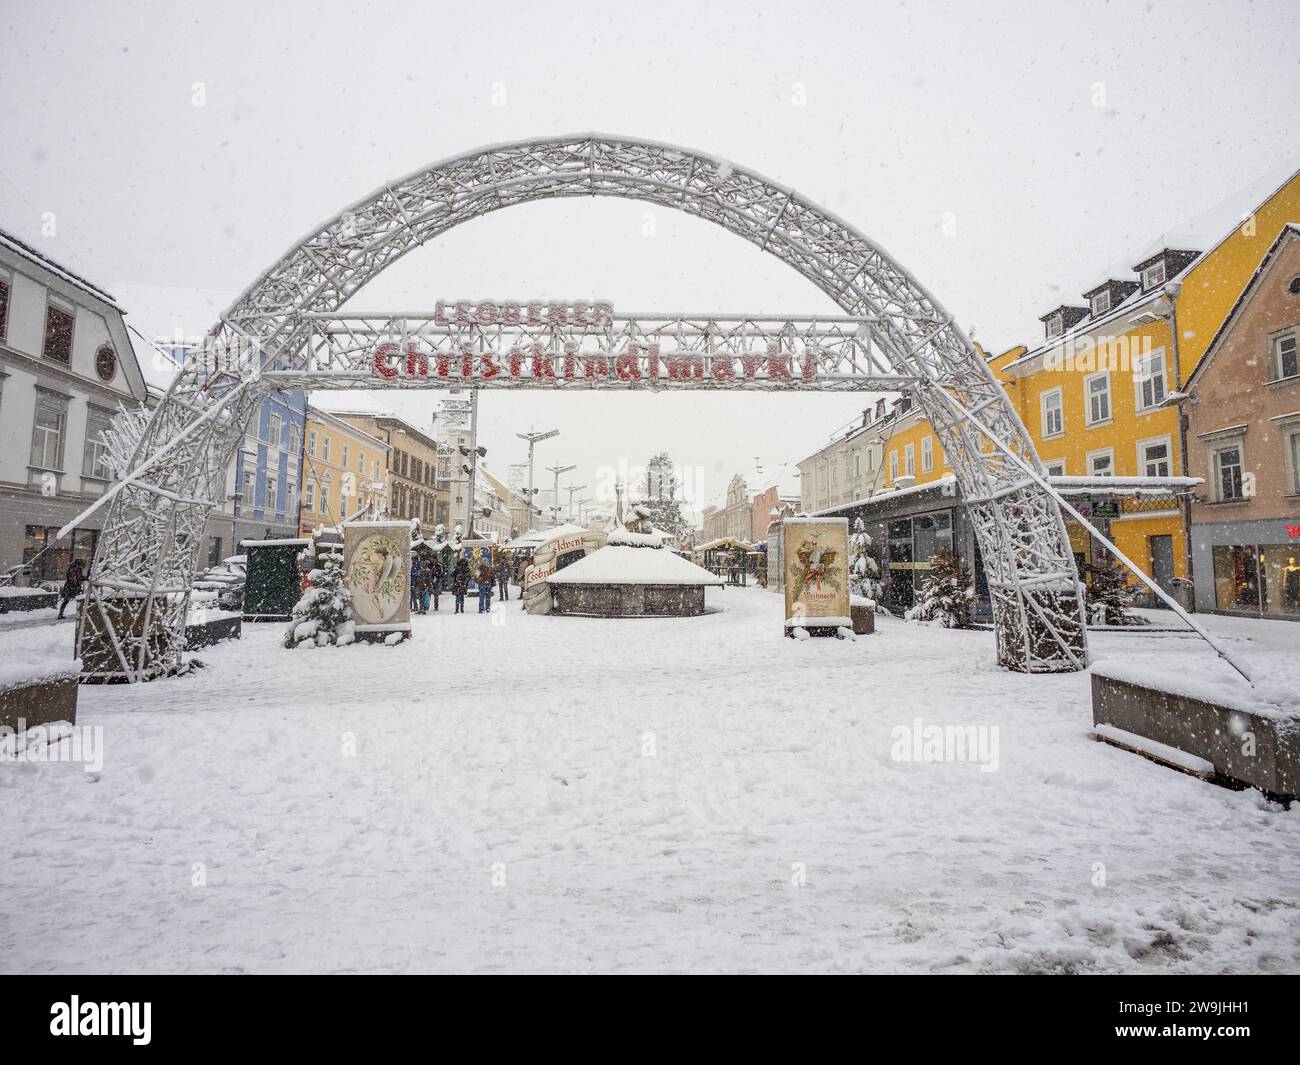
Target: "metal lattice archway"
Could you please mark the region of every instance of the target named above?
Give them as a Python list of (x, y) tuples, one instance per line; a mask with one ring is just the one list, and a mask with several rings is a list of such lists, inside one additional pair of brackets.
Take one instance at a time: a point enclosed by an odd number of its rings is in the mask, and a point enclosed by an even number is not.
[(1051, 495), (1004, 452), (1043, 472), (1030, 438), (1000, 384), (951, 317), (915, 279), (879, 247), (837, 216), (753, 172), (691, 149), (619, 137), (585, 134), (486, 147), (437, 163), (383, 187), (345, 210), (294, 246), (237, 298), (208, 336), (208, 351), (245, 353), (237, 359), (197, 358), (184, 368), (141, 434), (132, 466), (141, 470), (112, 498), (78, 628), (84, 679), (150, 679), (180, 666), (189, 596), (208, 511), (223, 490), (225, 470), (246, 425), (271, 387), (261, 372), (306, 370), (313, 314), (333, 312), (398, 259), (455, 226), (505, 207), (560, 197), (611, 196), (645, 201), (707, 219), (749, 241), (806, 276), (848, 314), (872, 319), (894, 372), (915, 378), (914, 397), (936, 431), (974, 523), (994, 608), (1000, 664), (1030, 672), (1073, 670), (1086, 666), (1085, 630), (1077, 576), (1061, 513)]

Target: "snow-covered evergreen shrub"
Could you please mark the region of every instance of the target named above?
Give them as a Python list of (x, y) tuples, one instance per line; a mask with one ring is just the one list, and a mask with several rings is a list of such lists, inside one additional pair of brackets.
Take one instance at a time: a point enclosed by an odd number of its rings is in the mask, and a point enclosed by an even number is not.
[(944, 550), (930, 558), (930, 570), (923, 582), (919, 600), (905, 615), (908, 620), (925, 621), (938, 621), (946, 628), (966, 629), (972, 627), (971, 605), (975, 597), (973, 583), (966, 568), (960, 565), (952, 552)]
[(850, 558), (850, 594), (871, 600), (875, 605), (877, 612), (884, 612), (879, 561), (871, 554), (872, 537), (867, 533), (862, 518), (856, 518), (849, 538)]
[(337, 554), (331, 553), (318, 559), (318, 565), (308, 574), (311, 585), (294, 607), (284, 642), (285, 647), (345, 645), (354, 641), (354, 625), (352, 618), (351, 595), (345, 585), (342, 558)]
[(1090, 580), (1086, 588), (1085, 601), (1087, 616), (1090, 623), (1120, 626), (1146, 624), (1145, 620), (1128, 611), (1129, 596), (1126, 572), (1109, 556), (1105, 556), (1102, 560), (1089, 566)]

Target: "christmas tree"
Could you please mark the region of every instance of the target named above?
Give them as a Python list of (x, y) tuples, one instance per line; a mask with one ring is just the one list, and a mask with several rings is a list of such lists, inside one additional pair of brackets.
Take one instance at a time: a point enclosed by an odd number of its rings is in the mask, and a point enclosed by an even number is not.
[(1088, 619), (1091, 623), (1119, 626), (1144, 624), (1144, 620), (1130, 613), (1127, 608), (1129, 598), (1125, 572), (1108, 554), (1098, 562), (1088, 566), (1090, 580), (1087, 586), (1085, 600)]
[(643, 499), (639, 505), (645, 508), (651, 524), (675, 542), (680, 542), (683, 535), (692, 527), (681, 512), (681, 493), (677, 472), (667, 452), (660, 452), (651, 458), (646, 469)]
[(354, 625), (352, 618), (351, 594), (344, 584), (344, 571), (341, 557), (334, 551), (317, 557), (317, 566), (308, 573), (311, 585), (292, 610), (292, 618), (285, 636), (285, 647), (346, 645), (354, 641)]
[(930, 569), (923, 583), (919, 600), (905, 615), (908, 620), (927, 621), (937, 620), (946, 628), (966, 629), (972, 627), (971, 604), (975, 595), (970, 575), (949, 550), (943, 550), (929, 559)]
[(880, 580), (880, 566), (878, 561), (871, 553), (873, 540), (866, 530), (862, 518), (855, 518), (853, 526), (853, 531), (849, 537), (850, 557), (850, 589), (852, 594), (871, 600), (877, 610), (883, 611), (881, 604), (883, 596)]

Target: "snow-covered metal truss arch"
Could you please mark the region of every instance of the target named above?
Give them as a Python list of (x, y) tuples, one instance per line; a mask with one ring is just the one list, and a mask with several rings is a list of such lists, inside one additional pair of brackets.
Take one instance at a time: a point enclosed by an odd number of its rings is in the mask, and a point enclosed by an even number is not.
[(384, 186), (340, 213), (295, 245), (244, 291), (208, 335), (207, 350), (237, 357), (194, 358), (182, 371), (137, 441), (132, 477), (113, 496), (78, 628), (78, 647), (85, 679), (149, 679), (180, 666), (190, 585), (200, 551), (206, 513), (219, 497), (228, 460), (253, 412), (276, 381), (309, 375), (322, 315), (335, 315), (354, 294), (404, 255), (457, 226), (494, 211), (543, 199), (607, 195), (644, 201), (709, 220), (789, 265), (816, 285), (849, 316), (867, 321), (889, 372), (905, 380), (937, 433), (972, 516), (992, 597), (1000, 663), (1023, 672), (1081, 669), (1087, 659), (1081, 597), (1062, 517), (1050, 494), (1005, 453), (1043, 470), (1016, 411), (974, 347), (940, 304), (884, 250), (835, 215), (775, 182), (714, 156), (676, 146), (614, 136), (583, 134), (484, 147), (435, 164)]

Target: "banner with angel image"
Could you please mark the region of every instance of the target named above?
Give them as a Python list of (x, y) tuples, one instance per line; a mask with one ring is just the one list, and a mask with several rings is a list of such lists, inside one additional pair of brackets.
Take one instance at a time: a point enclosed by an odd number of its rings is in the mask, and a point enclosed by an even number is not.
[(352, 598), (353, 614), (357, 633), (410, 632), (410, 544), (409, 523), (400, 521), (360, 521), (343, 524), (346, 583)]

